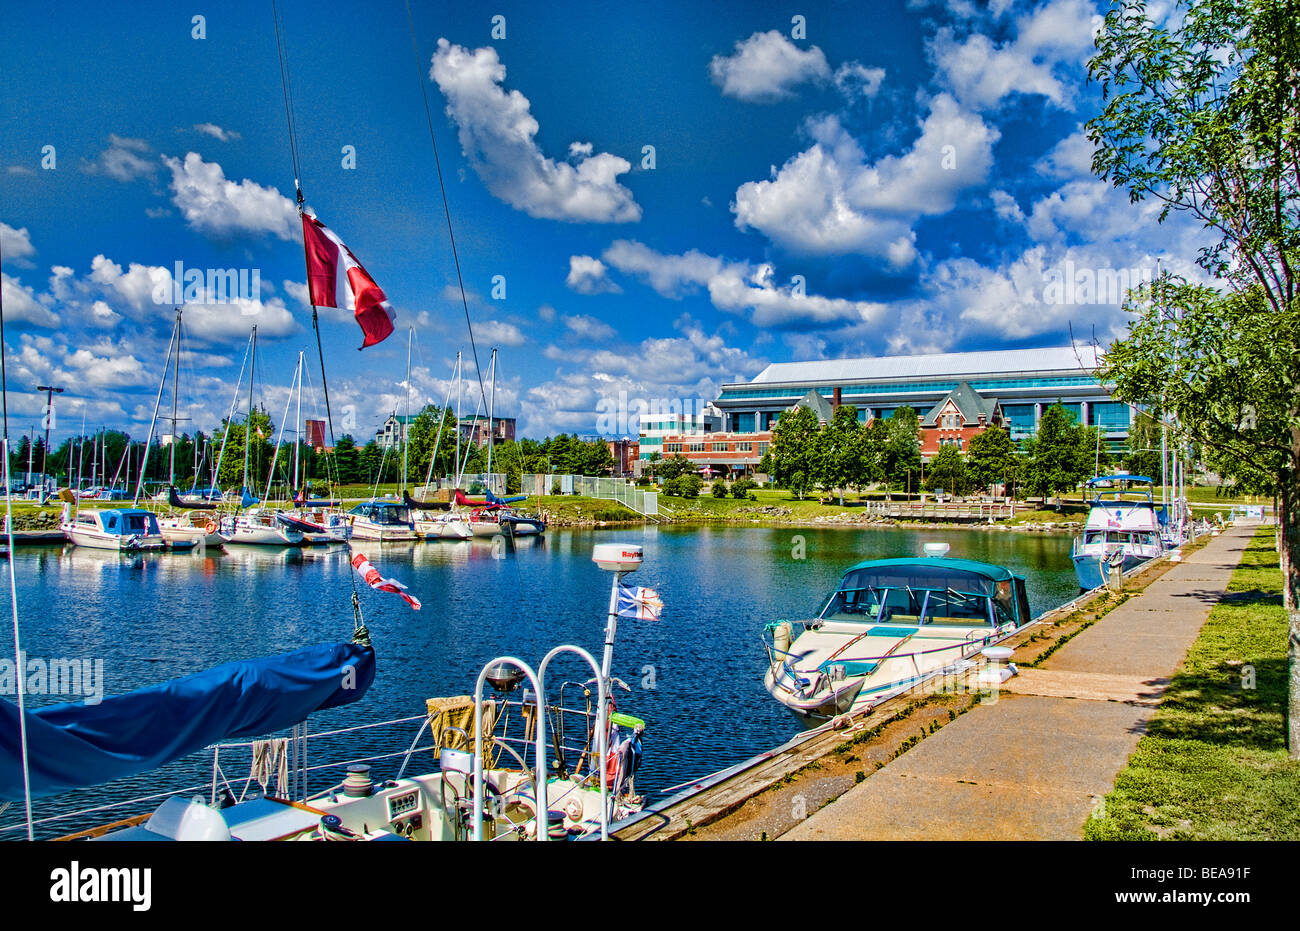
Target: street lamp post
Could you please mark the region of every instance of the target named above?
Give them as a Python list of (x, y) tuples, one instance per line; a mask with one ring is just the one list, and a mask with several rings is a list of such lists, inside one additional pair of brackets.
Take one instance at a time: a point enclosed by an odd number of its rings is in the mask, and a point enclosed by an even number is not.
[(38, 391), (43, 390), (47, 392), (47, 404), (44, 417), (45, 435), (42, 459), (42, 474), (41, 497), (44, 501), (46, 490), (47, 476), (46, 465), (48, 454), (50, 423), (52, 412), (52, 394), (57, 393), (64, 393), (64, 388), (43, 385), (37, 387)]

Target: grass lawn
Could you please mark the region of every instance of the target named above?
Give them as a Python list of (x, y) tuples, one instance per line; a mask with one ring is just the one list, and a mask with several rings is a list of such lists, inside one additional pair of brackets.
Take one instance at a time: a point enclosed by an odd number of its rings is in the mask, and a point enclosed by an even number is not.
[(1101, 812), (1084, 824), (1085, 839), (1300, 840), (1300, 762), (1288, 760), (1284, 743), (1285, 708), (1287, 696), (1287, 615), (1281, 604), (1281, 579), (1272, 528), (1260, 528), (1229, 584), (1230, 597), (1215, 607), (1164, 697), (1150, 727), (1104, 802)]

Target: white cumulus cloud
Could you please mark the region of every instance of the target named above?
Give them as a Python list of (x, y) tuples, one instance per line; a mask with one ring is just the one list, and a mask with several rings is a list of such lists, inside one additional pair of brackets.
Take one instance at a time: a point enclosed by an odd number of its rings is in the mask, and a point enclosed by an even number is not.
[(535, 139), (540, 126), (531, 112), (531, 102), (517, 90), (506, 91), (503, 86), (506, 70), (493, 47), (470, 50), (441, 38), (432, 59), (431, 76), (447, 100), (447, 113), (457, 123), (460, 147), (493, 196), (533, 217), (573, 222), (635, 222), (641, 219), (641, 209), (630, 190), (617, 181), (633, 167), (627, 160), (609, 153), (590, 154), (587, 143), (576, 143), (568, 150), (572, 162), (556, 161), (543, 155)]
[(197, 153), (189, 152), (183, 160), (164, 156), (163, 162), (171, 172), (172, 201), (192, 229), (214, 238), (227, 239), (241, 235), (269, 233), (287, 242), (301, 235), (298, 214), (293, 202), (273, 187), (263, 186), (248, 178), (237, 182), (227, 178), (220, 164), (206, 161)]

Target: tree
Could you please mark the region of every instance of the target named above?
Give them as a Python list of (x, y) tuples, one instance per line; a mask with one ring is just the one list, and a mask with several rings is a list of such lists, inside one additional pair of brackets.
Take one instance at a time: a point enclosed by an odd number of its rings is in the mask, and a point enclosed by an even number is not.
[(788, 488), (801, 500), (809, 487), (815, 483), (819, 468), (816, 458), (816, 444), (820, 427), (816, 414), (808, 407), (798, 406), (793, 409), (782, 412), (773, 428), (771, 445), (769, 449), (772, 478), (778, 483)]
[(964, 495), (969, 484), (969, 475), (967, 469), (967, 464), (962, 455), (955, 445), (946, 445), (941, 447), (934, 457), (930, 460), (926, 483), (926, 487), (932, 490), (942, 489), (954, 495)]
[(971, 479), (977, 486), (991, 490), (992, 486), (1001, 483), (1007, 485), (1007, 494), (1011, 495), (1010, 486), (1019, 475), (1020, 459), (1018, 448), (1006, 429), (996, 425), (989, 427), (972, 438), (968, 446), (967, 465)]
[(333, 453), (337, 470), (337, 479), (339, 483), (344, 485), (361, 483), (365, 480), (360, 460), (359, 452), (356, 446), (354, 438), (349, 434), (345, 434), (337, 440)]
[(1139, 411), (1133, 419), (1124, 456), (1124, 466), (1131, 473), (1150, 477), (1157, 483), (1162, 481), (1161, 446), (1161, 427), (1158, 421), (1146, 411)]
[(821, 467), (820, 481), (827, 490), (838, 489), (840, 493), (840, 505), (844, 504), (843, 493), (846, 486), (860, 487), (865, 481), (865, 471), (862, 456), (863, 429), (858, 421), (856, 406), (846, 404), (836, 408), (831, 421), (822, 433), (822, 442), (818, 451)]
[[(1300, 254), (1300, 26), (1300, 2), (1290, 0), (1179, 0), (1169, 29), (1152, 23), (1141, 0), (1121, 0), (1107, 13), (1089, 69), (1108, 102), (1103, 112), (1086, 125), (1095, 147), (1093, 170), (1137, 200), (1152, 196), (1163, 203), (1161, 221), (1173, 211), (1189, 213), (1214, 237), (1196, 259), (1203, 270), (1226, 283), (1230, 294), (1220, 298), (1169, 280), (1147, 294), (1163, 298), (1140, 311), (1136, 328), (1107, 353), (1105, 371), (1123, 399), (1175, 415), (1181, 436), (1200, 442), (1219, 469), (1245, 483), (1273, 489), (1278, 505), (1278, 545), (1289, 628), (1288, 750), (1293, 759), (1300, 759), (1300, 319), (1296, 275)], [(1235, 441), (1226, 429), (1236, 406), (1238, 424), (1255, 423)], [(1211, 384), (1229, 389), (1227, 399), (1212, 394)]]
[(1092, 475), (1094, 470), (1094, 450), (1090, 440), (1093, 435), (1089, 429), (1073, 423), (1063, 406), (1058, 401), (1042, 413), (1035, 436), (1026, 441), (1025, 485), (1031, 494), (1041, 495), (1045, 503), (1050, 495), (1057, 494), (1060, 507), (1059, 495), (1076, 487), (1079, 483)]
[(896, 409), (884, 424), (885, 435), (881, 455), (881, 474), (888, 490), (891, 486), (919, 487), (922, 461), (920, 453), (919, 430), (919, 417), (912, 408), (905, 406)]
[(656, 471), (657, 476), (666, 481), (694, 472), (694, 463), (689, 459), (679, 454), (675, 454), (665, 459), (658, 461)]

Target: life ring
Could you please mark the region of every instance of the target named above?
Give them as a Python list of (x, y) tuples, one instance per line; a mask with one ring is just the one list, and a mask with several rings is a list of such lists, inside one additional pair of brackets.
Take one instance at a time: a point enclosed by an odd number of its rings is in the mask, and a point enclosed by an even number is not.
[(208, 534), (212, 534), (216, 532), (218, 528), (216, 522), (210, 520), (205, 526), (205, 532)]

